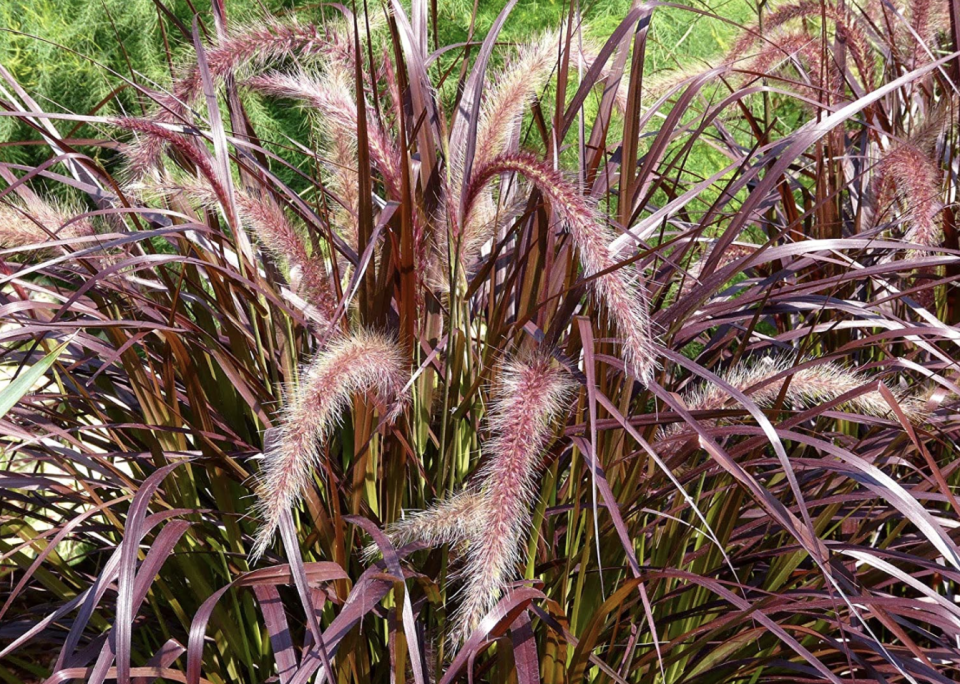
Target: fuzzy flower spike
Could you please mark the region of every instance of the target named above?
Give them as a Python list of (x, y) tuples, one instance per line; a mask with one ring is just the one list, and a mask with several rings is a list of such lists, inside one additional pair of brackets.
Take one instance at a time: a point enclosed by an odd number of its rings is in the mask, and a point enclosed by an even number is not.
[[(266, 19), (234, 31), (206, 50), (206, 60), (211, 75), (217, 82), (234, 75), (249, 76), (283, 61), (294, 60), (302, 61), (320, 57), (352, 60), (353, 50), (351, 42), (345, 40), (339, 32), (327, 30), (312, 23), (301, 24), (294, 19), (286, 20)], [(159, 94), (155, 98), (161, 108), (151, 116), (154, 123), (174, 123), (188, 117), (189, 109), (203, 92), (202, 73), (197, 63), (192, 63), (178, 75), (169, 94)], [(134, 179), (146, 175), (158, 166), (166, 141), (161, 138), (147, 136), (129, 154), (129, 172)]]
[(52, 239), (68, 239), (93, 236), (97, 233), (92, 222), (88, 217), (74, 218), (80, 213), (79, 209), (63, 207), (56, 204), (34, 198), (26, 202), (9, 204), (0, 203), (0, 248), (15, 248), (48, 242)]
[[(431, 546), (448, 544), (465, 549), (466, 562), (462, 572), (464, 584), (451, 638), (455, 645), (467, 639), (485, 615), (495, 606), (519, 561), (529, 525), (531, 507), (536, 498), (535, 478), (541, 453), (550, 438), (552, 422), (567, 409), (573, 386), (572, 380), (564, 370), (551, 364), (549, 356), (539, 355), (525, 360), (512, 360), (504, 363), (495, 389), (488, 421), (493, 438), (482, 447), (488, 460), (478, 475), (476, 484), (424, 511), (417, 512), (387, 527), (385, 533), (396, 546), (420, 541)], [(368, 559), (377, 556), (378, 549), (371, 545), (366, 552)]]
[(480, 491), (484, 499), (484, 505), (478, 515), (478, 524), (470, 539), (463, 575), (464, 586), (452, 636), (455, 643), (463, 642), (496, 604), (521, 558), (521, 551), (530, 523), (530, 509), (536, 498), (535, 478), (541, 453), (549, 440), (553, 421), (567, 409), (572, 389), (571, 379), (565, 371), (551, 364), (549, 356), (540, 356), (527, 361), (513, 361), (504, 365), (492, 404), (489, 425), (494, 438), (486, 447), (490, 458), (480, 473)]
[[(477, 535), (483, 520), (484, 498), (481, 492), (471, 488), (462, 491), (451, 497), (436, 503), (428, 509), (411, 513), (387, 526), (383, 531), (394, 546), (399, 547), (418, 542), (434, 547), (445, 545), (462, 546), (466, 540)], [(380, 550), (376, 544), (371, 544), (364, 551), (364, 558), (369, 561), (379, 556)]]
[(522, 175), (543, 194), (566, 226), (577, 250), (586, 277), (599, 304), (606, 308), (621, 338), (622, 357), (627, 371), (643, 383), (650, 380), (656, 367), (656, 355), (646, 293), (641, 282), (641, 276), (634, 263), (621, 264), (608, 249), (615, 236), (603, 219), (576, 187), (548, 164), (527, 153), (502, 154), (475, 168), (471, 177), (465, 221), (469, 223), (471, 214), (477, 207), (476, 202), (487, 185), (503, 173), (517, 173)]
[[(833, 362), (804, 366), (774, 382), (774, 378), (794, 369), (793, 359), (787, 354), (751, 363), (743, 361), (724, 372), (721, 377), (726, 383), (747, 394), (758, 406), (769, 407), (776, 403), (785, 382), (789, 381), (785, 398), (786, 403), (807, 408), (832, 401), (848, 393), (877, 381), (864, 374), (849, 370)], [(698, 411), (721, 410), (730, 403), (731, 398), (721, 386), (713, 383), (706, 383), (683, 395), (683, 401), (689, 410)], [(891, 419), (893, 411), (877, 389), (858, 395), (840, 406), (853, 413)], [(891, 388), (906, 416), (914, 424), (922, 424), (928, 417), (924, 401), (917, 397), (896, 392)], [(686, 432), (687, 425), (676, 422), (660, 432), (661, 439)], [(703, 422), (715, 425), (717, 421)]]
[(302, 372), (300, 384), (292, 393), (275, 444), (265, 452), (259, 482), (259, 510), (263, 523), (257, 535), (251, 557), (258, 560), (269, 545), (283, 513), (297, 504), (320, 457), (322, 445), (327, 442), (350, 398), (355, 392), (368, 391), (385, 407), (389, 419), (394, 419), (402, 410), (404, 399), (402, 392), (407, 375), (402, 353), (393, 341), (378, 333), (359, 331), (334, 342), (317, 356)]
[[(337, 300), (329, 281), (329, 275), (321, 255), (309, 253), (305, 241), (288, 219), (282, 207), (267, 194), (256, 196), (250, 192), (238, 190), (235, 194), (235, 200), (241, 222), (266, 251), (287, 266), (291, 288), (314, 308), (313, 315), (317, 321), (321, 332), (328, 330), (333, 323)], [(204, 208), (216, 207), (221, 203), (217, 189), (207, 178), (185, 175), (174, 179), (150, 179), (132, 184), (128, 188), (146, 195), (154, 194), (163, 197), (181, 197)]]

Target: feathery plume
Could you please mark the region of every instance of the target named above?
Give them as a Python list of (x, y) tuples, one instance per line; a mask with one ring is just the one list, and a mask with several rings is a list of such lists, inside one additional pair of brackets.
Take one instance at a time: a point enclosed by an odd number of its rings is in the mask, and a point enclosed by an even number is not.
[(605, 306), (623, 340), (622, 356), (627, 370), (643, 383), (650, 379), (656, 367), (655, 353), (646, 297), (640, 282), (640, 275), (634, 264), (620, 265), (607, 249), (615, 236), (575, 187), (547, 164), (526, 153), (518, 153), (496, 157), (484, 165), (474, 169), (469, 188), (466, 216), (472, 211), (474, 201), (492, 179), (503, 173), (515, 172), (524, 176), (545, 196), (567, 225), (580, 257), (584, 272), (600, 303)]
[(837, 94), (843, 93), (843, 75), (834, 60), (829, 59), (825, 70), (819, 39), (803, 31), (791, 31), (776, 35), (762, 45), (759, 51), (744, 62), (734, 64), (738, 70), (770, 75), (787, 64), (797, 60), (811, 83), (810, 88), (794, 85), (794, 90), (809, 91), (810, 99), (816, 99), (822, 90)]
[[(911, 244), (933, 247), (939, 246), (943, 240), (941, 188), (942, 173), (939, 166), (931, 156), (911, 142), (904, 142), (894, 147), (880, 158), (874, 182), (875, 193), (878, 199), (878, 210), (882, 211), (883, 207), (896, 199), (905, 207), (905, 218), (910, 224), (904, 236), (904, 241)], [(916, 250), (909, 250), (907, 257), (913, 256)]]
[(84, 217), (68, 222), (81, 211), (37, 199), (32, 199), (22, 203), (0, 204), (0, 247), (7, 248), (23, 247), (28, 245), (45, 243), (53, 239), (59, 240), (92, 236), (96, 234), (96, 230), (91, 219)]
[(259, 483), (259, 512), (263, 521), (251, 553), (253, 559), (259, 558), (269, 545), (283, 513), (297, 504), (320, 457), (322, 445), (327, 442), (350, 398), (355, 392), (368, 391), (383, 407), (384, 415), (391, 421), (402, 411), (405, 398), (403, 392), (407, 369), (401, 351), (395, 342), (378, 333), (361, 330), (332, 343), (303, 369), (299, 386), (291, 392), (276, 441), (264, 454)]
[[(336, 30), (321, 28), (312, 23), (301, 24), (295, 19), (264, 18), (256, 23), (233, 31), (217, 45), (206, 49), (206, 58), (210, 74), (217, 81), (244, 72), (255, 72), (285, 60), (303, 60), (326, 55), (335, 60), (353, 60), (353, 44)], [(186, 118), (188, 110), (204, 90), (202, 76), (197, 62), (186, 67), (175, 81), (171, 93), (158, 95), (156, 99), (161, 108), (150, 119), (156, 123), (172, 123)], [(162, 138), (151, 137), (145, 139), (129, 152), (130, 171), (136, 178), (156, 167), (164, 147), (170, 141)]]
[(529, 524), (530, 508), (536, 496), (534, 481), (540, 454), (546, 444), (554, 419), (566, 410), (572, 386), (568, 373), (551, 365), (548, 355), (526, 361), (515, 361), (504, 364), (492, 405), (488, 423), (495, 438), (486, 446), (490, 459), (480, 472), (479, 487), (484, 503), (477, 514), (476, 529), (470, 537), (464, 571), (464, 587), (452, 637), (456, 643), (464, 641), (499, 599), (521, 555), (521, 550)]
[(902, 42), (906, 43), (913, 59), (913, 64), (907, 68), (914, 69), (930, 62), (932, 53), (937, 49), (936, 42), (937, 35), (944, 27), (949, 26), (949, 11), (947, 2), (935, 0), (912, 0), (906, 3), (906, 9), (909, 14), (909, 23), (911, 30), (907, 30), (898, 22), (897, 27), (902, 37)]
[[(331, 152), (332, 188), (344, 207), (342, 226), (345, 238), (352, 247), (357, 245), (356, 208), (359, 202), (358, 189), (356, 144), (358, 125), (358, 114), (352, 76), (342, 69), (330, 68), (321, 79), (305, 73), (294, 75), (273, 72), (250, 80), (247, 84), (260, 92), (302, 101), (312, 107), (321, 115), (319, 119)], [(367, 106), (367, 141), (371, 164), (381, 175), (386, 196), (395, 200), (404, 201), (401, 185), (402, 158), (395, 142), (376, 117), (372, 106)], [(424, 265), (427, 229), (419, 211), (414, 207), (412, 214), (416, 259), (418, 265)], [(390, 96), (400, 97), (397, 92)]]
[[(122, 117), (111, 119), (112, 124), (125, 130), (143, 134), (146, 140), (154, 139), (170, 145), (194, 165), (197, 169), (198, 175), (207, 181), (216, 194), (218, 202), (222, 205), (225, 211), (230, 215), (230, 204), (226, 191), (221, 184), (219, 175), (215, 169), (208, 154), (203, 154), (193, 141), (183, 134), (178, 133), (151, 119)], [(122, 150), (128, 160), (128, 167), (127, 171), (132, 178), (140, 178), (141, 174), (134, 167), (138, 165), (142, 145), (127, 145)]]
[[(559, 34), (553, 30), (543, 34), (538, 41), (521, 47), (509, 65), (498, 74), (488, 75), (488, 88), (481, 105), (475, 144), (474, 167), (481, 166), (497, 156), (506, 152), (513, 141), (518, 140), (524, 113), (532, 100), (549, 78), (557, 60)], [(482, 245), (492, 237), (497, 227), (497, 207), (490, 192), (483, 192), (476, 200), (473, 212), (459, 231), (459, 257), (465, 273), (476, 260)], [(454, 158), (450, 188), (453, 207), (459, 207), (463, 180), (464, 148), (453, 151)], [(442, 230), (439, 234), (439, 252), (445, 264), (453, 250), (445, 243), (450, 231)]]
[[(837, 63), (830, 56), (824, 65), (820, 38), (805, 29), (787, 29), (786, 25), (796, 20), (826, 18), (832, 22), (838, 37), (844, 40), (850, 55), (867, 91), (872, 90), (876, 76), (875, 62), (866, 33), (857, 17), (848, 11), (829, 4), (823, 5), (814, 0), (802, 0), (780, 6), (763, 18), (763, 31), (756, 25), (744, 29), (732, 47), (718, 64), (734, 68), (738, 72), (771, 74), (795, 59), (812, 80), (810, 97), (815, 100), (822, 89), (838, 94), (843, 92), (844, 77)], [(650, 79), (649, 87), (645, 82), (644, 92), (656, 98), (703, 70), (698, 69), (694, 72), (688, 69), (669, 73)], [(626, 99), (626, 85), (622, 82), (618, 94), (618, 101)], [(759, 43), (759, 50), (751, 53), (751, 48)], [(794, 85), (794, 89), (805, 90), (802, 86)]]
[(334, 194), (337, 200), (334, 204), (332, 222), (347, 244), (356, 250), (358, 245), (357, 219), (359, 208), (358, 169), (358, 155), (355, 136), (331, 135), (325, 145), (325, 155), (331, 178), (327, 182), (327, 189)]
[[(428, 509), (411, 513), (403, 518), (388, 525), (383, 531), (393, 545), (399, 547), (416, 542), (422, 542), (431, 547), (446, 545), (460, 545), (468, 539), (476, 537), (481, 531), (482, 513), (484, 505), (484, 498), (480, 492), (472, 489), (466, 489), (451, 497), (436, 503)], [(380, 554), (376, 544), (372, 544), (364, 550), (364, 559), (371, 560)]]
[[(321, 124), (330, 140), (356, 140), (358, 118), (356, 96), (351, 85), (352, 81), (342, 70), (333, 69), (320, 80), (306, 73), (292, 74), (273, 72), (248, 80), (246, 84), (257, 91), (276, 96), (304, 101), (321, 114)], [(367, 107), (370, 114), (367, 118), (368, 140), (371, 161), (381, 173), (388, 194), (392, 197), (400, 197), (399, 154), (392, 140), (373, 115), (373, 107)]]
[[(518, 139), (524, 113), (537, 93), (544, 87), (557, 64), (560, 35), (557, 31), (548, 31), (534, 42), (521, 47), (505, 69), (488, 77), (491, 88), (486, 92), (481, 107), (477, 130), (475, 164), (480, 165), (507, 151), (511, 141)], [(457, 150), (457, 159), (462, 161), (462, 150)]]
[(818, 19), (824, 16), (831, 21), (839, 38), (844, 40), (850, 55), (863, 81), (864, 89), (870, 91), (874, 88), (876, 71), (875, 64), (866, 33), (855, 16), (849, 11), (828, 3), (822, 3), (817, 0), (801, 0), (781, 5), (763, 18), (763, 31), (756, 25), (744, 30), (728, 54), (728, 60), (732, 61), (743, 57), (750, 47), (768, 33), (790, 22), (800, 19)]
[[(534, 481), (541, 452), (549, 437), (552, 422), (567, 408), (573, 385), (566, 371), (551, 365), (550, 356), (541, 355), (523, 361), (513, 360), (503, 364), (490, 408), (488, 422), (493, 438), (484, 447), (489, 459), (479, 472), (476, 486), (389, 525), (384, 532), (397, 547), (418, 541), (433, 546), (448, 544), (466, 547), (466, 562), (463, 570), (464, 586), (451, 637), (454, 644), (462, 643), (497, 602), (516, 565), (521, 559), (521, 551), (529, 523), (530, 509), (536, 495)], [(375, 544), (364, 550), (368, 561), (380, 553)]]
[[(751, 363), (742, 361), (719, 375), (725, 382), (749, 396), (758, 406), (767, 407), (774, 405), (785, 383), (790, 380), (784, 401), (807, 408), (832, 401), (845, 394), (877, 381), (864, 374), (849, 370), (833, 362), (796, 368), (790, 355), (782, 355)], [(719, 384), (705, 383), (685, 393), (682, 398), (687, 408), (692, 411), (721, 410), (727, 405), (731, 398)], [(878, 390), (870, 390), (846, 402), (840, 407), (859, 414), (884, 418), (890, 418), (894, 412)], [(907, 418), (914, 424), (923, 424), (927, 416), (923, 401), (911, 395), (901, 395), (897, 398)], [(686, 424), (675, 423), (660, 431), (661, 439), (686, 431)], [(784, 377), (772, 382), (775, 377), (787, 373)], [(891, 388), (894, 395), (899, 394)]]
[[(498, 73), (488, 74), (481, 104), (475, 143), (474, 168), (482, 166), (500, 154), (506, 153), (519, 136), (524, 113), (537, 93), (544, 87), (556, 67), (562, 30), (544, 32), (537, 40), (520, 47), (512, 60)], [(495, 236), (498, 228), (513, 212), (499, 210), (490, 190), (486, 189), (473, 200), (473, 209), (462, 225), (455, 223), (450, 227), (445, 216), (438, 216), (439, 227), (436, 232), (435, 259), (429, 279), (440, 290), (447, 285), (451, 255), (458, 259), (461, 273), (467, 274), (478, 258), (483, 245)], [(465, 148), (451, 150), (450, 177), (444, 187), (447, 203), (454, 215), (459, 209), (463, 182)]]
[(269, 196), (263, 195), (258, 199), (245, 192), (237, 194), (237, 205), (243, 222), (247, 223), (262, 245), (277, 258), (286, 265), (291, 274), (296, 274), (296, 284), (291, 280), (295, 290), (307, 301), (317, 307), (323, 319), (324, 326), (332, 323), (337, 304), (337, 298), (330, 286), (327, 270), (320, 255), (308, 253), (303, 239), (288, 220), (282, 208)]

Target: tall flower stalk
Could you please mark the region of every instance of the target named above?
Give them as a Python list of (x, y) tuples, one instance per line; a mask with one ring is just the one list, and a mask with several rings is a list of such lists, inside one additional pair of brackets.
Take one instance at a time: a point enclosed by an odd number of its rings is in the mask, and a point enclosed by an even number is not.
[(521, 548), (528, 532), (531, 506), (537, 495), (535, 481), (540, 455), (548, 440), (553, 421), (566, 410), (572, 382), (566, 372), (552, 365), (548, 356), (526, 362), (518, 361), (506, 364), (502, 372), (491, 409), (489, 426), (495, 438), (487, 446), (489, 458), (479, 473), (479, 487), (485, 502), (474, 534), (470, 537), (463, 574), (464, 586), (452, 636), (455, 642), (465, 640), (497, 602), (521, 558)]

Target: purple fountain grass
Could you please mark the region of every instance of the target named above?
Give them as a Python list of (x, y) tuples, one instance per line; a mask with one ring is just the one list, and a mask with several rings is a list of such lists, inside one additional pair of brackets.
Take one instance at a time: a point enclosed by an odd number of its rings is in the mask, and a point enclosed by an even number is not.
[[(774, 405), (779, 397), (785, 383), (789, 381), (785, 397), (785, 405), (796, 405), (807, 408), (832, 401), (848, 393), (880, 382), (864, 374), (847, 369), (834, 362), (807, 364), (796, 366), (791, 355), (781, 355), (754, 362), (742, 361), (719, 375), (726, 383), (750, 397), (758, 406), (767, 407)], [(685, 406), (692, 411), (722, 410), (730, 404), (731, 398), (723, 387), (714, 383), (704, 383), (682, 395)], [(878, 390), (869, 390), (843, 403), (840, 407), (858, 414), (883, 418), (892, 418), (895, 413)], [(907, 395), (890, 388), (907, 418), (914, 424), (922, 424), (928, 417), (924, 401), (913, 395)], [(675, 423), (661, 430), (661, 439), (687, 431), (684, 423)], [(707, 424), (717, 424), (715, 420)]]
[(290, 222), (282, 208), (272, 199), (267, 196), (256, 198), (247, 193), (237, 193), (236, 202), (243, 222), (247, 223), (262, 245), (277, 258), (287, 265), (294, 290), (309, 303), (315, 306), (320, 313), (322, 326), (326, 327), (333, 323), (334, 313), (337, 307), (337, 297), (330, 285), (329, 276), (321, 255), (308, 253), (303, 239)]
[[(942, 171), (931, 155), (910, 141), (898, 144), (882, 156), (877, 164), (878, 172), (874, 180), (875, 193), (878, 199), (878, 212), (882, 212), (893, 201), (899, 202), (904, 208), (904, 217), (909, 225), (902, 239), (909, 244), (930, 247), (939, 247), (943, 240), (942, 212), (944, 207), (942, 200)], [(908, 259), (918, 251), (912, 249), (907, 252)]]
[(332, 222), (341, 236), (350, 247), (356, 249), (358, 244), (357, 219), (359, 208), (359, 193), (357, 185), (358, 161), (355, 137), (339, 135), (329, 137), (325, 145), (325, 158), (330, 175), (325, 187), (334, 197)]
[(931, 61), (931, 54), (936, 48), (936, 42), (937, 34), (942, 31), (945, 26), (949, 26), (949, 5), (945, 2), (933, 0), (912, 0), (906, 3), (909, 19), (910, 30), (900, 30), (903, 37), (903, 42), (908, 44), (913, 63), (908, 68), (915, 68)]
[(810, 98), (816, 100), (822, 91), (840, 95), (843, 91), (843, 75), (834, 60), (828, 58), (827, 69), (824, 68), (820, 39), (802, 31), (789, 31), (774, 36), (760, 46), (759, 51), (744, 62), (740, 61), (735, 63), (736, 69), (763, 74), (771, 74), (789, 63), (799, 63), (801, 70), (810, 80), (810, 88), (798, 87), (802, 92), (807, 91)]
[[(474, 164), (481, 165), (506, 151), (519, 139), (520, 129), (525, 111), (539, 91), (543, 89), (556, 67), (560, 49), (561, 31), (548, 31), (535, 41), (520, 47), (516, 55), (503, 70), (488, 75), (487, 86), (481, 106), (476, 139)], [(462, 150), (456, 157), (462, 167)]]
[(361, 330), (333, 342), (303, 369), (298, 386), (291, 391), (274, 444), (265, 451), (258, 486), (259, 499), (258, 510), (263, 520), (250, 555), (255, 560), (262, 556), (271, 542), (283, 513), (296, 505), (308, 483), (324, 447), (353, 394), (357, 392), (369, 392), (381, 406), (381, 413), (388, 420), (394, 420), (402, 410), (405, 400), (403, 390), (408, 370), (402, 352), (394, 341), (379, 333)]
[[(483, 166), (499, 155), (515, 151), (519, 139), (524, 113), (536, 96), (547, 84), (562, 57), (563, 38), (566, 34), (565, 23), (559, 29), (545, 32), (536, 40), (520, 46), (515, 55), (503, 69), (488, 74), (482, 100), (475, 143), (474, 167)], [(449, 255), (458, 254), (462, 273), (468, 273), (476, 262), (482, 246), (495, 236), (496, 232), (514, 213), (512, 207), (498, 209), (491, 192), (483, 192), (473, 202), (473, 209), (462, 225), (456, 223), (453, 230), (438, 230), (436, 250), (439, 257), (439, 277), (434, 279), (443, 282), (449, 274)], [(464, 149), (452, 150), (451, 176), (447, 190), (451, 207), (455, 212), (460, 204), (463, 179)], [(571, 59), (580, 60), (588, 69), (595, 59), (589, 49), (574, 44)], [(456, 244), (453, 248), (447, 243), (452, 237)]]
[(35, 198), (21, 203), (0, 204), (0, 247), (7, 248), (24, 247), (30, 245), (40, 245), (51, 241), (94, 236), (97, 230), (89, 217), (76, 217), (82, 212), (78, 209)]
[[(479, 116), (475, 145), (474, 166), (481, 166), (509, 150), (519, 140), (520, 128), (524, 113), (537, 93), (545, 86), (557, 64), (561, 32), (549, 30), (536, 41), (522, 46), (507, 66), (498, 73), (488, 74)], [(512, 212), (499, 210), (491, 192), (487, 190), (479, 194), (473, 202), (473, 209), (462, 224), (454, 223), (451, 231), (445, 216), (438, 217), (439, 228), (436, 232), (436, 273), (430, 278), (441, 289), (446, 286), (450, 272), (450, 257), (455, 255), (459, 259), (460, 273), (469, 273), (479, 256), (482, 246), (495, 236), (497, 228)], [(463, 183), (465, 149), (450, 150), (453, 158), (445, 194), (451, 212), (454, 216), (459, 208)]]
[(633, 264), (620, 264), (608, 249), (615, 235), (581, 193), (556, 170), (528, 153), (500, 155), (473, 170), (465, 213), (469, 217), (474, 201), (492, 180), (503, 173), (519, 173), (529, 180), (548, 200), (567, 226), (580, 257), (584, 272), (599, 301), (607, 310), (622, 337), (622, 355), (627, 371), (644, 383), (650, 379), (656, 367), (656, 355), (646, 297), (640, 281), (640, 274)]
[[(292, 74), (273, 72), (251, 79), (246, 85), (262, 93), (299, 100), (306, 103), (320, 114), (319, 121), (328, 143), (328, 150), (332, 152), (328, 160), (332, 179), (331, 189), (341, 204), (342, 212), (338, 212), (341, 231), (349, 244), (356, 246), (356, 208), (358, 204), (356, 138), (358, 113), (352, 77), (341, 68), (328, 68), (322, 77), (318, 78), (306, 73)], [(398, 201), (403, 201), (401, 182), (401, 156), (394, 141), (378, 120), (373, 107), (367, 106), (367, 140), (371, 163), (381, 176), (386, 197)], [(414, 209), (412, 213), (416, 258), (418, 264), (424, 264), (427, 230), (419, 212)]]
[[(648, 98), (656, 99), (700, 75), (708, 68), (726, 67), (736, 74), (736, 83), (740, 88), (762, 76), (772, 76), (790, 66), (809, 79), (809, 85), (790, 79), (783, 86), (798, 92), (816, 101), (823, 90), (836, 94), (842, 93), (843, 77), (836, 63), (831, 60), (826, 71), (823, 67), (820, 38), (802, 30), (770, 31), (756, 51), (747, 51), (753, 44), (748, 44), (741, 53), (731, 51), (723, 59), (714, 61), (702, 66), (674, 70), (645, 79), (644, 92)], [(622, 93), (625, 100), (625, 88), (622, 84), (617, 97)]]
[[(302, 60), (327, 55), (334, 59), (353, 60), (353, 44), (338, 32), (319, 27), (312, 23), (301, 24), (295, 19), (278, 20), (273, 18), (265, 18), (255, 23), (235, 29), (217, 45), (207, 49), (206, 58), (211, 77), (222, 80), (241, 71), (253, 72), (287, 60)], [(174, 81), (171, 93), (155, 96), (159, 108), (152, 120), (157, 123), (173, 123), (187, 119), (189, 109), (203, 91), (202, 75), (197, 62), (188, 65)], [(129, 172), (135, 177), (141, 176), (157, 166), (164, 147), (169, 141), (161, 138), (147, 138), (130, 152)]]
[(513, 361), (503, 365), (490, 409), (488, 423), (494, 438), (485, 447), (489, 459), (479, 473), (479, 490), (484, 498), (474, 533), (469, 538), (465, 566), (463, 570), (464, 586), (452, 636), (454, 642), (459, 643), (465, 640), (499, 599), (517, 564), (521, 559), (521, 550), (529, 525), (530, 508), (536, 497), (534, 482), (541, 452), (549, 438), (552, 422), (567, 409), (572, 383), (567, 372), (553, 365), (547, 355), (525, 361)]
[[(478, 473), (476, 486), (389, 525), (384, 532), (397, 547), (417, 541), (432, 546), (448, 544), (465, 548), (464, 585), (451, 636), (453, 644), (462, 643), (497, 602), (521, 557), (521, 550), (527, 531), (531, 506), (536, 496), (534, 481), (541, 453), (549, 437), (553, 421), (566, 410), (573, 387), (572, 380), (566, 371), (552, 364), (549, 356), (543, 354), (524, 361), (512, 360), (502, 365), (490, 408), (488, 424), (493, 437), (483, 448), (487, 461)], [(374, 544), (364, 550), (368, 560), (380, 553)]]

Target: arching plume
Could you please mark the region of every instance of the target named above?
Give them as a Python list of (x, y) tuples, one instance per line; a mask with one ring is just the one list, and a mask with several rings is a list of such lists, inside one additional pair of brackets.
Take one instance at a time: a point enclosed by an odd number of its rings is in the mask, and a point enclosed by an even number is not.
[(767, 42), (763, 39), (770, 32), (796, 20), (825, 18), (831, 21), (839, 38), (843, 39), (863, 82), (864, 89), (868, 91), (875, 87), (876, 71), (875, 59), (867, 35), (856, 16), (849, 11), (828, 3), (821, 3), (816, 0), (800, 0), (796, 2), (781, 5), (763, 18), (763, 31), (755, 25), (744, 30), (727, 55), (727, 60), (736, 60), (748, 55), (750, 49), (754, 44)]
[[(564, 31), (544, 32), (537, 40), (520, 47), (512, 60), (499, 73), (488, 73), (481, 104), (474, 149), (473, 169), (484, 165), (497, 156), (509, 151), (519, 139), (523, 117), (532, 100), (548, 81), (556, 66)], [(497, 229), (513, 211), (498, 208), (490, 189), (486, 189), (473, 200), (473, 210), (462, 224), (450, 224), (444, 215), (438, 216), (434, 261), (430, 280), (440, 289), (447, 288), (452, 255), (459, 259), (459, 274), (467, 274), (478, 259), (482, 246), (496, 234)], [(460, 206), (463, 183), (465, 148), (451, 149), (450, 177), (445, 184), (446, 206), (455, 214)]]
[[(530, 509), (536, 497), (534, 482), (541, 452), (549, 437), (552, 423), (567, 407), (573, 385), (567, 372), (551, 364), (550, 357), (543, 355), (523, 361), (514, 360), (503, 363), (492, 400), (488, 422), (493, 438), (482, 447), (486, 463), (478, 474), (476, 486), (389, 525), (384, 532), (397, 547), (417, 541), (432, 546), (448, 544), (465, 548), (466, 561), (462, 573), (464, 584), (451, 638), (456, 645), (465, 640), (499, 599), (518, 562), (529, 525)], [(365, 550), (367, 558), (375, 557), (379, 551), (372, 545)]]
[[(312, 23), (301, 24), (295, 19), (283, 19), (266, 18), (256, 23), (231, 31), (230, 35), (217, 45), (206, 49), (206, 59), (211, 76), (219, 81), (231, 76), (243, 73), (247, 75), (287, 60), (304, 60), (326, 55), (341, 60), (353, 60), (353, 43), (335, 30), (319, 27)], [(191, 62), (174, 81), (171, 93), (155, 96), (160, 107), (151, 119), (156, 123), (174, 123), (187, 118), (190, 108), (203, 91), (202, 76), (197, 62)], [(146, 137), (130, 153), (130, 173), (137, 178), (156, 167), (167, 140)]]
[[(356, 97), (352, 84), (341, 70), (333, 70), (319, 79), (306, 73), (288, 74), (273, 72), (248, 80), (247, 84), (260, 92), (303, 101), (319, 113), (321, 125), (329, 138), (343, 144), (357, 136), (357, 112)], [(371, 160), (383, 177), (388, 194), (393, 197), (399, 197), (399, 156), (393, 141), (372, 115), (372, 107), (367, 107), (371, 115), (367, 117), (368, 141)]]
[(503, 366), (495, 392), (488, 423), (495, 438), (485, 446), (489, 458), (479, 475), (479, 488), (485, 504), (478, 513), (475, 533), (470, 538), (463, 575), (464, 586), (452, 636), (455, 643), (464, 641), (499, 599), (518, 562), (529, 525), (530, 508), (536, 496), (534, 481), (541, 452), (547, 442), (553, 421), (566, 409), (571, 389), (571, 379), (565, 371), (551, 365), (549, 357), (545, 356), (525, 361), (513, 361)]
[[(384, 532), (393, 544), (398, 547), (415, 542), (421, 542), (433, 547), (444, 545), (461, 545), (468, 539), (479, 533), (483, 518), (484, 498), (480, 492), (472, 489), (467, 489), (449, 498), (436, 503), (428, 509), (407, 514), (403, 519), (393, 522), (385, 528)], [(364, 551), (367, 559), (375, 557), (379, 552), (377, 545), (371, 545)]]
[(13, 248), (59, 240), (92, 236), (96, 234), (96, 229), (91, 219), (86, 217), (77, 218), (81, 210), (38, 199), (33, 199), (20, 203), (0, 203), (0, 248)]
[(263, 521), (251, 553), (254, 559), (259, 558), (270, 544), (283, 512), (291, 509), (299, 500), (319, 459), (323, 446), (328, 440), (351, 396), (357, 392), (369, 392), (382, 406), (382, 412), (392, 421), (402, 409), (404, 401), (402, 391), (408, 375), (401, 351), (393, 341), (378, 333), (359, 331), (334, 342), (319, 354), (314, 361), (303, 369), (299, 385), (290, 394), (275, 443), (264, 453), (259, 484), (259, 511)]
[[(897, 145), (881, 157), (878, 163), (878, 172), (874, 180), (874, 187), (877, 200), (877, 210), (882, 214), (892, 201), (898, 201), (904, 208), (904, 217), (908, 225), (903, 238), (906, 243), (930, 247), (939, 247), (943, 240), (942, 212), (944, 207), (942, 200), (942, 172), (932, 155), (911, 142), (904, 142)], [(910, 250), (906, 256), (911, 257), (917, 250)]]
[[(792, 357), (785, 355), (764, 359), (754, 363), (743, 361), (719, 375), (725, 382), (750, 397), (760, 407), (770, 407), (776, 402), (785, 383), (789, 381), (785, 398), (785, 408), (797, 405), (806, 408), (835, 400), (847, 393), (877, 382), (864, 374), (846, 369), (834, 362), (820, 363), (796, 368)], [(683, 394), (683, 402), (690, 411), (718, 410), (736, 405), (722, 386), (714, 383), (705, 383)], [(854, 413), (884, 418), (893, 418), (893, 411), (878, 390), (871, 390), (855, 397), (839, 407)], [(927, 416), (923, 401), (913, 396), (904, 396), (891, 388), (906, 416), (912, 423), (921, 424)], [(660, 431), (661, 439), (687, 431), (685, 423), (675, 423)], [(783, 373), (783, 378), (772, 380)]]
[(474, 200), (485, 190), (485, 186), (502, 173), (519, 173), (535, 186), (547, 199), (566, 225), (577, 249), (585, 275), (600, 304), (606, 307), (622, 338), (622, 355), (627, 371), (643, 382), (649, 380), (656, 367), (656, 354), (648, 311), (648, 304), (640, 282), (640, 274), (632, 264), (622, 265), (610, 254), (608, 246), (616, 237), (575, 187), (563, 178), (559, 172), (529, 154), (518, 153), (500, 156), (473, 170), (465, 214), (468, 218), (474, 207)]
[[(286, 266), (290, 275), (290, 283), (293, 290), (316, 309), (321, 318), (321, 325), (326, 326), (332, 322), (337, 303), (336, 297), (330, 285), (328, 272), (321, 256), (308, 253), (304, 240), (294, 227), (281, 207), (269, 196), (256, 197), (249, 192), (237, 191), (234, 198), (242, 224), (272, 256)], [(202, 178), (186, 176), (171, 180), (154, 180), (132, 186), (133, 190), (149, 195), (180, 196), (197, 205), (212, 207), (219, 205), (219, 199), (213, 186)]]

